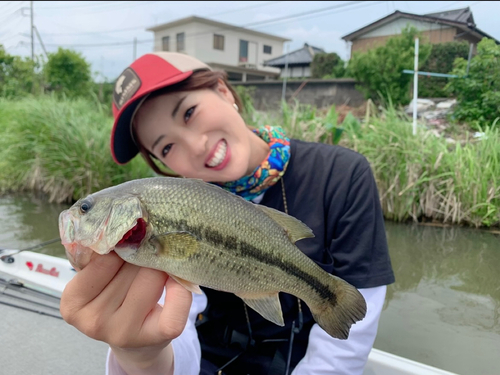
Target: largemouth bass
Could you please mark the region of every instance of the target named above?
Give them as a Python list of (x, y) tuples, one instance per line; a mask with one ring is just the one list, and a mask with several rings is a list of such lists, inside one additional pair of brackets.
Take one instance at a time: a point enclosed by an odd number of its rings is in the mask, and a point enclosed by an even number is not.
[(298, 249), (294, 243), (303, 238), (313, 237), (312, 231), (300, 221), (279, 211), (249, 202), (217, 186), (194, 179), (158, 177), (131, 181), (91, 194), (60, 214), (59, 223), (60, 236), (70, 262), (78, 269), (85, 267), (93, 253), (104, 254), (114, 250), (126, 262), (163, 271), (192, 292), (201, 293), (200, 286), (233, 293), (268, 320), (283, 327), (284, 323), (278, 293), (285, 292), (300, 298), (308, 305), (316, 322), (332, 337), (346, 339), (352, 324), (362, 319), (366, 312), (366, 303), (359, 291), (345, 281), (326, 272)]

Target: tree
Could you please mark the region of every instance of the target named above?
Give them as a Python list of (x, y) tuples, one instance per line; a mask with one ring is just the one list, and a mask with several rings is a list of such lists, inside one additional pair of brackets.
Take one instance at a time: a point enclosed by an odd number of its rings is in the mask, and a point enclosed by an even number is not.
[[(469, 46), (467, 42), (463, 41), (452, 41), (454, 42), (441, 43), (432, 45), (432, 51), (427, 61), (422, 67), (422, 71), (447, 74), (451, 72), (453, 68), (453, 64), (456, 58), (460, 57), (464, 58), (468, 58)], [(450, 94), (444, 89), (449, 79), (437, 77), (424, 77), (419, 77), (419, 97), (435, 98), (438, 97), (445, 97)]]
[[(363, 91), (366, 97), (375, 101), (378, 100), (380, 95), (386, 100), (390, 99), (395, 104), (407, 104), (410, 99), (409, 93), (412, 80), (412, 75), (403, 73), (403, 69), (413, 70), (414, 66), (414, 50), (415, 38), (421, 35), (416, 28), (411, 26), (407, 26), (400, 35), (390, 38), (385, 45), (368, 51), (364, 53), (354, 53), (348, 67), (348, 74), (354, 77), (363, 85), (358, 88)], [(425, 63), (431, 51), (431, 45), (423, 41), (420, 37), (419, 52), (419, 68)]]
[(454, 63), (454, 68), (452, 73), (460, 77), (451, 80), (446, 87), (447, 92), (457, 97), (457, 105), (454, 110), (454, 116), (459, 120), (469, 122), (473, 127), (489, 125), (500, 117), (500, 46), (496, 44), (493, 39), (483, 38), (477, 46), (477, 54), (471, 59), (469, 72), (467, 76), (467, 60), (461, 58), (457, 58)]
[(67, 49), (59, 48), (56, 53), (50, 53), (48, 57), (48, 61), (44, 67), (44, 74), (48, 85), (48, 89), (70, 97), (87, 96), (91, 90), (92, 77), (90, 65), (80, 53)]
[(345, 69), (344, 68), (344, 63), (338, 54), (334, 53), (319, 53), (313, 56), (313, 60), (311, 64), (311, 73), (313, 78), (336, 78), (343, 77)]
[(14, 56), (7, 53), (2, 45), (0, 45), (0, 96), (3, 97), (14, 98), (29, 95), (35, 87), (38, 78), (35, 72), (36, 63), (32, 60), (28, 58), (22, 58), (19, 56)]

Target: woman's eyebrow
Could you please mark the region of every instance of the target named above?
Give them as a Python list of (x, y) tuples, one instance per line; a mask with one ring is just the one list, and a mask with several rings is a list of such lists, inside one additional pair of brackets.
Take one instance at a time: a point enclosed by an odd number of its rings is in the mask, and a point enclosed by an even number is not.
[(164, 135), (160, 135), (157, 139), (153, 144), (151, 148), (152, 152), (156, 146), (161, 140), (162, 139), (166, 136)]
[(185, 99), (186, 99), (187, 95), (181, 98), (180, 98), (173, 110), (172, 114), (172, 118), (174, 119), (180, 107), (180, 106)]

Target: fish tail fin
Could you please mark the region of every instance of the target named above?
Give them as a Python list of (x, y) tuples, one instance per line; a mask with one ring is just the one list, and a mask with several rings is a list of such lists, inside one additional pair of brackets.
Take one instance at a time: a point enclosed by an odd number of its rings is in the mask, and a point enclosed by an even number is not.
[(321, 328), (322, 328), (330, 335), (335, 338), (344, 339), (348, 338), (351, 325), (363, 319), (366, 314), (366, 302), (360, 292), (353, 286), (333, 275), (328, 275), (332, 278), (329, 284), (329, 288), (331, 297), (323, 300), (322, 304), (309, 305), (310, 309), (315, 320)]

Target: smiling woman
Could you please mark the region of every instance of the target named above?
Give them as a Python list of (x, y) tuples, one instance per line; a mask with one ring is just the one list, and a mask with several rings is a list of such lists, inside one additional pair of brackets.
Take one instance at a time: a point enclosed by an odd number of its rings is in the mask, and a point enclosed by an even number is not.
[[(149, 147), (145, 147), (145, 143), (141, 137), (141, 134), (137, 134), (137, 126), (139, 118), (143, 118), (144, 125), (141, 128), (142, 137), (152, 138), (154, 136), (147, 131), (142, 131), (149, 125), (149, 127), (154, 126), (148, 119), (154, 118), (152, 113), (148, 109), (155, 110), (161, 113), (165, 112), (167, 118), (171, 118), (171, 122), (175, 122), (179, 109), (191, 92), (190, 103), (198, 98), (192, 97), (194, 92), (198, 90), (202, 90), (206, 93), (214, 92), (219, 87), (225, 86), (234, 99), (235, 108), (242, 108), (242, 104), (238, 96), (232, 87), (228, 84), (225, 72), (202, 70), (193, 73), (190, 77), (178, 83), (153, 92), (145, 97), (142, 104), (132, 120), (133, 125), (132, 130), (133, 138), (137, 140), (139, 151), (150, 167), (157, 173), (162, 175), (171, 176), (172, 173), (160, 169), (152, 158), (163, 160), (171, 149), (172, 143), (167, 143), (157, 155), (153, 151), (160, 141), (165, 141), (165, 134), (159, 134)], [(177, 119), (186, 123), (196, 110), (196, 106), (190, 106), (183, 114), (182, 119)], [(166, 103), (171, 105), (167, 107), (162, 105)], [(172, 162), (164, 164), (170, 167)], [(169, 110), (171, 114), (167, 113)]]
[[(212, 71), (206, 64), (185, 54), (158, 51), (142, 56), (125, 69), (117, 81), (113, 103), (114, 124), (111, 134), (111, 152), (118, 165), (127, 163), (140, 153), (153, 170), (164, 176), (163, 166), (179, 176), (192, 178), (180, 180), (163, 178), (157, 180), (178, 185), (208, 182), (224, 189), (207, 188), (212, 194), (191, 194), (188, 188), (179, 188), (174, 194), (155, 197), (150, 206), (178, 215), (177, 226), (168, 225), (155, 236), (153, 256), (174, 250), (200, 260), (199, 248), (204, 239), (211, 238), (215, 244), (210, 253), (218, 254), (223, 251), (230, 255), (214, 278), (228, 281), (228, 273), (244, 260), (256, 256), (254, 247), (244, 245), (252, 238), (267, 243), (280, 254), (285, 245), (265, 239), (260, 229), (263, 225), (271, 238), (286, 237), (296, 242), (301, 257), (323, 269), (318, 285), (324, 285), (333, 274), (359, 290), (367, 305), (366, 317), (341, 335), (328, 335), (326, 325), (315, 307), (306, 307), (309, 296), (283, 292), (279, 297), (283, 319), (268, 321), (262, 316), (275, 316), (278, 296), (266, 289), (252, 289), (250, 279), (260, 284), (270, 272), (251, 267), (229, 282), (230, 286), (243, 285), (246, 292), (241, 298), (218, 287), (210, 288), (198, 278), (190, 282), (203, 285), (201, 294), (192, 294), (199, 286), (186, 288), (188, 277), (179, 276), (169, 268), (160, 268), (171, 274), (171, 278), (143, 263), (134, 263), (133, 256), (120, 258), (129, 247), (116, 246), (123, 236), (132, 235), (123, 242), (128, 245), (135, 232), (136, 222), (118, 221), (125, 228), (110, 231), (104, 236), (89, 234), (95, 241), (81, 243), (101, 254), (91, 259), (66, 288), (61, 301), (61, 310), (65, 319), (90, 337), (110, 344), (108, 374), (265, 374), (332, 372), (345, 375), (361, 375), (373, 343), (388, 284), (394, 281), (377, 189), (368, 161), (362, 155), (342, 147), (290, 139), (280, 127), (267, 125), (256, 128), (248, 127), (239, 112), (241, 101), (222, 73)], [(290, 266), (291, 256), (266, 254), (265, 258), (273, 270), (299, 271)], [(255, 210), (256, 203), (265, 214), (253, 224), (249, 214), (240, 210), (243, 203)], [(153, 218), (136, 234), (154, 233), (155, 225), (166, 225), (163, 217)], [(229, 195), (238, 205), (209, 201), (215, 191)], [(224, 220), (234, 235), (222, 237), (217, 217)], [(196, 267), (196, 277), (210, 268), (210, 258)], [(337, 316), (337, 325), (349, 324), (349, 313)], [(331, 302), (342, 307), (346, 292)], [(190, 225), (203, 211), (205, 215), (197, 225)], [(68, 247), (80, 244), (68, 235)], [(307, 235), (296, 235), (298, 228), (307, 228)], [(62, 228), (71, 227), (65, 224), (69, 219), (63, 213)], [(140, 247), (148, 246), (147, 234), (141, 241)], [(137, 198), (139, 207), (149, 203)], [(132, 196), (139, 197), (143, 192), (140, 188)], [(320, 287), (322, 295), (329, 295), (328, 290)], [(189, 239), (187, 247), (178, 240)], [(114, 241), (101, 240), (115, 235)]]

